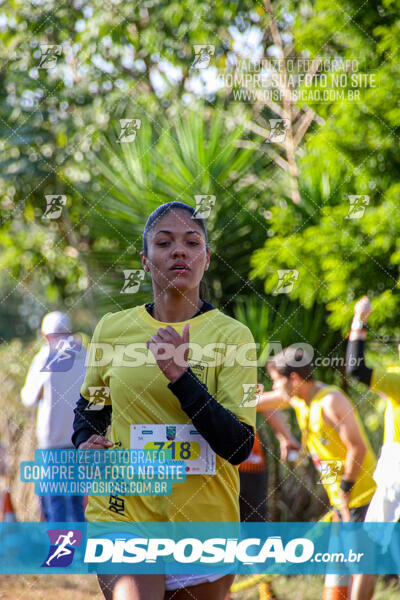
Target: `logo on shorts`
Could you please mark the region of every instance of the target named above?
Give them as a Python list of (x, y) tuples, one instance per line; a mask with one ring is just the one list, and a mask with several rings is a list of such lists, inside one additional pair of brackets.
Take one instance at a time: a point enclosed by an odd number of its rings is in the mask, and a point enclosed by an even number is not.
[(168, 441), (172, 441), (175, 440), (176, 436), (176, 427), (174, 426), (166, 426), (166, 437)]
[(50, 541), (50, 546), (46, 561), (40, 566), (45, 567), (66, 567), (71, 564), (74, 556), (75, 548), (80, 546), (82, 537), (82, 533), (80, 530), (70, 529), (51, 529), (46, 532)]

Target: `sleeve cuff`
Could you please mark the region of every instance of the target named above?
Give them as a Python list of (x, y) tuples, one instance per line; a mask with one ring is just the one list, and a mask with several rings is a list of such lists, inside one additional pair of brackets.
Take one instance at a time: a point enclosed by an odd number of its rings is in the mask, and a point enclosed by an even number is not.
[(88, 440), (93, 434), (93, 431), (84, 429), (80, 429), (79, 431), (75, 432), (72, 436), (71, 440), (76, 449), (78, 449), (79, 445), (84, 442)]
[(185, 409), (194, 404), (205, 391), (208, 392), (207, 388), (202, 384), (190, 368), (189, 366), (178, 379), (168, 384), (167, 386), (178, 399), (180, 402), (183, 409)]

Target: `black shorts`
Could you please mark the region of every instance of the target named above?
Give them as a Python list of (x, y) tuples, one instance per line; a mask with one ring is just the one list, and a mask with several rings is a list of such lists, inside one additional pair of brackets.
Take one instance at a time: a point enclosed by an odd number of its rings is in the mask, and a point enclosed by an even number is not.
[(266, 504), (267, 498), (267, 485), (268, 481), (267, 470), (256, 473), (243, 472), (239, 471), (240, 479), (240, 494), (239, 498), (240, 512), (240, 520), (243, 522), (263, 522), (267, 520), (267, 508)]
[[(364, 522), (367, 511), (369, 507), (369, 504), (366, 504), (359, 507), (351, 508), (350, 511), (350, 521), (353, 522)], [(335, 511), (340, 520), (342, 520), (341, 517), (340, 513), (338, 509), (335, 509)]]

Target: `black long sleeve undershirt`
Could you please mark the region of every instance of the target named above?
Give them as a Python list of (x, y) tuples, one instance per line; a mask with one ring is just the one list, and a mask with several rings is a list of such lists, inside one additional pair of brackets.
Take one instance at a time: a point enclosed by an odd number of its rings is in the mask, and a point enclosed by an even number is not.
[[(201, 383), (189, 367), (175, 382), (168, 384), (168, 387), (178, 399), (184, 412), (188, 415), (195, 427), (218, 455), (235, 465), (244, 461), (249, 455), (254, 443), (254, 431), (251, 426), (241, 421), (230, 411), (221, 405), (208, 391), (207, 387)], [(89, 402), (81, 395), (74, 410), (75, 416), (73, 425), (74, 431), (71, 441), (77, 449), (81, 443), (88, 440), (93, 434), (104, 435), (111, 422), (112, 406), (106, 406), (99, 410), (88, 410)]]
[(80, 444), (88, 440), (91, 436), (95, 434), (104, 436), (111, 421), (112, 409), (110, 405), (105, 406), (100, 410), (93, 410), (88, 408), (91, 403), (85, 399), (81, 394), (74, 411), (75, 415), (73, 423), (73, 428), (74, 432), (71, 439), (74, 446), (78, 448)]
[(189, 367), (175, 382), (169, 383), (168, 387), (178, 399), (184, 412), (189, 416), (197, 430), (207, 441), (213, 450), (220, 456), (235, 465), (241, 463), (250, 455), (254, 442), (254, 429), (240, 420), (229, 410), (224, 407), (209, 393), (207, 388), (195, 375)]
[(369, 386), (371, 381), (372, 373), (372, 369), (371, 369), (365, 365), (364, 349), (365, 347), (365, 340), (360, 339), (354, 340), (348, 342), (346, 358), (346, 374), (353, 377), (357, 380)]

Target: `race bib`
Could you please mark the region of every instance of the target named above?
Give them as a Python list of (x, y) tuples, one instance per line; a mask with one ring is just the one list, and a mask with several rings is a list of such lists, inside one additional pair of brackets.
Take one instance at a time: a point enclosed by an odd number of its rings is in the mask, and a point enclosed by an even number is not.
[(180, 424), (172, 425), (141, 424), (139, 425), (130, 425), (130, 448), (137, 449), (170, 450), (172, 455), (172, 460), (180, 460), (185, 462), (187, 474), (200, 474), (215, 475), (216, 471), (216, 455), (208, 443), (194, 427), (193, 425), (184, 425)]

